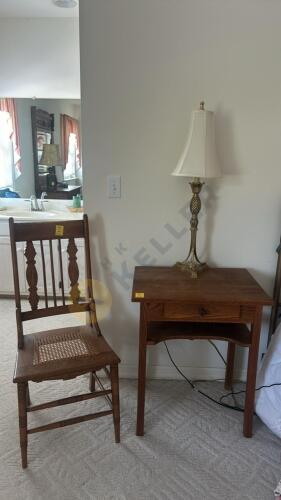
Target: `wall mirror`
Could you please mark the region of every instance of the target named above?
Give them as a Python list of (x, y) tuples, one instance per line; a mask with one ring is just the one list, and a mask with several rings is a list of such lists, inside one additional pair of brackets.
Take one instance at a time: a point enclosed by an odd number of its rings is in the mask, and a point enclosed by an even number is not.
[(27, 198), (34, 194), (39, 198), (43, 192), (48, 199), (71, 199), (78, 194), (82, 194), (82, 186), (83, 172), (81, 148), (80, 119), (80, 100), (72, 99), (50, 99), (0, 98), (0, 197), (20, 197)]

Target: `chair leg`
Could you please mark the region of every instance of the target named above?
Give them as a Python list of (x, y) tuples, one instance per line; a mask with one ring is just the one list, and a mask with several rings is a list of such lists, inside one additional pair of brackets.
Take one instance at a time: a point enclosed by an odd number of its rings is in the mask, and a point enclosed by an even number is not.
[(95, 380), (94, 373), (92, 372), (90, 372), (89, 377), (89, 390), (90, 392), (94, 392), (95, 390)]
[(113, 418), (115, 434), (115, 442), (118, 443), (120, 442), (120, 414), (119, 391), (119, 384), (118, 369), (118, 365), (112, 365), (110, 368), (111, 382), (112, 396)]
[(20, 444), (21, 450), (22, 468), (27, 468), (27, 413), (26, 409), (27, 393), (28, 383), (17, 383), (18, 395), (18, 400), (19, 422)]
[(230, 390), (232, 386), (233, 378), (234, 363), (235, 355), (235, 344), (232, 342), (228, 342), (227, 361), (226, 369), (225, 374), (225, 385), (224, 385), (226, 390)]
[(27, 383), (26, 399), (26, 403), (28, 407), (29, 406), (31, 405), (30, 393), (29, 388), (29, 384)]

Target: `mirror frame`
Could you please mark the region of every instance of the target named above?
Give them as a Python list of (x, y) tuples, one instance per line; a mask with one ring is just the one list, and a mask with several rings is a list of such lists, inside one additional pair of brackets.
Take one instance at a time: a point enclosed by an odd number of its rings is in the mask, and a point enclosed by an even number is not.
[(54, 142), (54, 114), (51, 114), (44, 110), (40, 109), (35, 106), (31, 106), (31, 111), (32, 138), (33, 148), (34, 172), (35, 193), (38, 198), (41, 196), (42, 191), (39, 180), (39, 168), (38, 168), (40, 164), (38, 160), (38, 152), (37, 141), (38, 133), (51, 133), (51, 144), (55, 143)]

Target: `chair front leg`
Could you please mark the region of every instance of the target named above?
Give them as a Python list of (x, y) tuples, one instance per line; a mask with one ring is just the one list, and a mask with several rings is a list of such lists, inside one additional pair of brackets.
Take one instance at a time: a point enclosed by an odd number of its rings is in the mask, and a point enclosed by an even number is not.
[(21, 450), (22, 468), (27, 468), (27, 412), (26, 408), (27, 402), (27, 397), (28, 383), (17, 383), (18, 397), (18, 402), (19, 424), (20, 444)]
[(119, 391), (119, 384), (118, 369), (118, 365), (111, 365), (110, 368), (111, 384), (112, 396), (113, 418), (115, 434), (115, 441), (116, 443), (120, 443), (120, 414)]

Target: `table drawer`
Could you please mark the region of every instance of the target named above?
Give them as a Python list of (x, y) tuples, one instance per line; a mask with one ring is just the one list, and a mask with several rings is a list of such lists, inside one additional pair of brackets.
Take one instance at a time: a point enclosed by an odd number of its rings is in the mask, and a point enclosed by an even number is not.
[(223, 305), (211, 304), (207, 305), (203, 304), (185, 304), (167, 303), (164, 307), (164, 317), (167, 319), (184, 319), (197, 321), (230, 320), (232, 319), (235, 320), (239, 319), (240, 315), (240, 305), (228, 305), (230, 304)]

